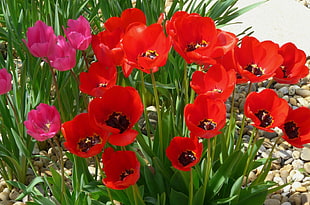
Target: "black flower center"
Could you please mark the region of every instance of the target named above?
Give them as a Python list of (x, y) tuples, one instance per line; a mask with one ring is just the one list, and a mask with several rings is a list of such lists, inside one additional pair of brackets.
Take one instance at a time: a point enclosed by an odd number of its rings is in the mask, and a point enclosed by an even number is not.
[(120, 130), (120, 133), (122, 133), (128, 128), (130, 123), (126, 116), (121, 114), (122, 113), (116, 112), (112, 112), (114, 113), (110, 115), (108, 120), (105, 121), (107, 125)]
[(273, 119), (269, 112), (265, 110), (259, 110), (256, 114), (255, 112), (255, 116), (260, 120), (261, 124), (259, 125), (262, 127), (267, 127), (273, 123)]
[(297, 127), (296, 123), (292, 121), (285, 123), (284, 126), (285, 132), (287, 135), (289, 139), (293, 139), (298, 138), (299, 134), (298, 132), (299, 128), (300, 127)]
[(78, 148), (83, 152), (87, 152), (88, 151), (94, 146), (101, 143), (101, 139), (100, 136), (96, 135), (92, 135), (94, 136), (89, 136), (85, 138), (80, 140), (77, 144), (78, 144)]
[(288, 76), (286, 66), (282, 66), (284, 65), (280, 66), (281, 69), (283, 73), (283, 78), (288, 78)]
[(140, 55), (143, 57), (147, 57), (153, 60), (154, 59), (158, 56), (158, 53), (154, 50), (148, 50)]
[(188, 150), (183, 152), (182, 152), (178, 159), (179, 162), (184, 166), (186, 166), (191, 163), (195, 161), (196, 160), (195, 153), (192, 151)]
[(123, 171), (120, 175), (120, 180), (122, 181), (128, 176), (134, 173), (134, 169), (130, 169)]
[(188, 52), (193, 51), (201, 47), (207, 47), (208, 45), (208, 43), (204, 40), (203, 39), (200, 43), (196, 42), (197, 43), (191, 43), (186, 46), (185, 51)]
[(199, 127), (205, 130), (212, 130), (216, 128), (217, 124), (216, 121), (215, 123), (212, 119), (205, 119), (201, 121), (200, 122), (198, 126)]
[(256, 64), (250, 64), (248, 65), (244, 68), (244, 69), (259, 77), (260, 75), (261, 77), (264, 73), (264, 70)]

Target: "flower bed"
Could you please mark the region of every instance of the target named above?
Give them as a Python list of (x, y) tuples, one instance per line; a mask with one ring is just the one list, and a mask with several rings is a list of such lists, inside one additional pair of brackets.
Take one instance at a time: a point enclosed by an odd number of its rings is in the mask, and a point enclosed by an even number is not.
[[(287, 186), (290, 182), (281, 184), (266, 179), (274, 161), (272, 155), (279, 139), (299, 148), (310, 142), (309, 117), (310, 109), (306, 107), (293, 107), (273, 89), (276, 84), (296, 84), (309, 73), (305, 53), (290, 42), (283, 45), (270, 41), (259, 42), (255, 37), (245, 36), (239, 37), (218, 28), (255, 5), (237, 11), (233, 6), (236, 1), (216, 2), (195, 5), (193, 0), (186, 4), (174, 1), (164, 15), (165, 1), (156, 0), (149, 4), (145, 1), (137, 1), (133, 9), (130, 0), (121, 5), (118, 1), (95, 5), (95, 1), (69, 3), (61, 2), (51, 7), (36, 1), (43, 13), (50, 14), (45, 20), (27, 16), (30, 25), (23, 27), (24, 37), (19, 37), (15, 31), (24, 18), (15, 16), (16, 22), (4, 17), (8, 48), (13, 48), (1, 62), (6, 69), (1, 69), (1, 137), (1, 157), (3, 161), (0, 167), (0, 173), (9, 188), (15, 187), (23, 192), (15, 200), (27, 197), (34, 204), (112, 204), (120, 202), (126, 204), (247, 204), (249, 200), (259, 205), (265, 201), (267, 195)], [(281, 132), (271, 146), (269, 155), (258, 158), (257, 154), (265, 140), (260, 132), (272, 133), (276, 130)], [(29, 3), (2, 5), (2, 12), (10, 12), (18, 7), (29, 8)], [(241, 103), (235, 104), (240, 85), (246, 87)], [(12, 59), (14, 53), (22, 63), (22, 67), (17, 67)], [(262, 82), (267, 84), (258, 93), (255, 87)], [(37, 145), (39, 150), (32, 152)], [(51, 24), (51, 18), (56, 20)]]

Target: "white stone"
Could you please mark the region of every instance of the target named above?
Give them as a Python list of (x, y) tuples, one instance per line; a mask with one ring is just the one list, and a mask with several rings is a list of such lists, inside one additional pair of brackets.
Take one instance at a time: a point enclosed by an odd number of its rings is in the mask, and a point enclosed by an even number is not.
[(296, 170), (303, 168), (304, 162), (302, 160), (298, 159), (299, 160), (294, 160), (292, 163), (293, 168)]
[(303, 180), (304, 179), (304, 175), (299, 171), (296, 170), (296, 173), (292, 176), (292, 180), (295, 181), (299, 182)]
[(293, 182), (291, 186), (292, 190), (296, 190), (296, 188), (302, 187), (302, 184), (299, 182)]
[(296, 89), (296, 94), (302, 96), (302, 97), (306, 97), (310, 96), (310, 91), (305, 89)]
[(305, 161), (310, 161), (310, 148), (306, 147), (302, 149), (301, 154), (301, 159)]
[(285, 202), (280, 205), (293, 205), (289, 202)]

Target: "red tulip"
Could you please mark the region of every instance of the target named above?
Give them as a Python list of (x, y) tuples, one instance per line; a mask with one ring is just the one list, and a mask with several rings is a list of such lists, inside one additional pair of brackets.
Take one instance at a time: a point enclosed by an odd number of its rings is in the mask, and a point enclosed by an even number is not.
[(12, 76), (5, 68), (1, 68), (3, 69), (0, 69), (0, 95), (4, 94), (8, 92), (12, 89)]
[(120, 45), (121, 38), (123, 34), (120, 30), (116, 30), (111, 32), (106, 30), (105, 30), (95, 35), (93, 35), (91, 45), (92, 43), (92, 48), (98, 61), (108, 66), (112, 66), (121, 65), (123, 60), (123, 51)]
[(196, 13), (190, 14), (183, 11), (179, 11), (172, 16), (171, 20), (167, 21), (166, 28), (168, 34), (172, 37), (173, 41), (173, 46), (176, 51), (185, 59), (188, 64), (192, 63), (196, 63), (201, 65), (208, 64), (216, 64), (215, 59), (223, 55), (233, 48), (237, 44), (237, 39), (234, 34), (217, 29), (214, 22), (211, 18), (207, 17), (203, 17)]
[(284, 60), (282, 64), (275, 72), (274, 80), (278, 82), (278, 83), (295, 84), (302, 78), (306, 77), (307, 76), (309, 72), (309, 68), (305, 65), (306, 63), (306, 56), (304, 52), (296, 47), (293, 43), (286, 43), (279, 49), (279, 53), (283, 58)]
[(136, 25), (131, 27), (125, 34), (122, 42), (124, 54), (124, 63), (123, 70), (125, 77), (128, 77), (133, 69), (133, 68), (137, 68), (141, 70), (146, 73), (149, 73), (158, 71), (159, 67), (164, 66), (168, 57), (168, 53), (171, 47), (171, 43), (170, 38), (166, 37), (162, 27), (160, 24), (155, 23), (149, 26), (142, 24)]
[(235, 57), (235, 49), (232, 49), (232, 50), (228, 52), (224, 55), (221, 57), (216, 59), (218, 64), (220, 64), (227, 70), (234, 70), (236, 75), (236, 84), (241, 84), (249, 82), (247, 81), (249, 80), (245, 78), (238, 73), (238, 65), (237, 61)]
[(94, 97), (101, 97), (105, 91), (116, 84), (117, 76), (117, 70), (115, 66), (108, 67), (99, 62), (96, 62), (92, 63), (88, 71), (89, 72), (81, 72), (80, 75), (80, 83), (79, 87), (81, 91)]
[(300, 107), (294, 110), (290, 108), (288, 114), (288, 115), (284, 123), (280, 128), (282, 129), (283, 133), (283, 138), (292, 145), (299, 148), (302, 148), (304, 144), (310, 143), (310, 117), (309, 119), (310, 113), (310, 109), (305, 107)]
[(26, 34), (28, 40), (24, 39), (23, 40), (24, 44), (25, 43), (29, 50), (32, 55), (36, 57), (48, 57), (51, 51), (51, 47), (56, 43), (56, 36), (52, 27), (48, 26), (43, 22), (41, 21), (37, 21), (33, 27), (29, 27)]
[(244, 107), (244, 111), (245, 115), (253, 121), (253, 125), (258, 128), (269, 132), (273, 132), (272, 128), (281, 126), (284, 122), (288, 113), (289, 107), (288, 103), (283, 99), (278, 97), (277, 93), (270, 89), (265, 89), (260, 92), (253, 92), (248, 95), (246, 99)]
[(256, 38), (247, 36), (242, 39), (241, 47), (235, 49), (236, 60), (239, 65), (236, 70), (245, 78), (249, 80), (249, 81), (253, 83), (260, 82), (267, 79), (271, 77), (275, 74), (276, 69), (279, 68), (283, 61), (282, 56), (278, 54), (279, 46), (271, 41), (267, 41), (259, 42)]
[(91, 101), (89, 105), (89, 111), (90, 117), (95, 125), (113, 134), (109, 138), (109, 142), (114, 145), (121, 146), (125, 146), (133, 142), (138, 132), (132, 129), (134, 125), (139, 119), (143, 111), (143, 105), (140, 97), (138, 92), (134, 88), (130, 87), (113, 86), (104, 93), (101, 98), (96, 98)]
[(120, 190), (125, 189), (132, 185), (136, 184), (140, 176), (140, 164), (134, 152), (132, 151), (115, 151), (110, 147), (104, 150), (102, 157), (103, 169), (107, 177), (103, 179), (103, 182), (108, 188)]
[(200, 94), (204, 94), (215, 98), (219, 98), (223, 100), (224, 101), (228, 100), (227, 99), (231, 94), (235, 86), (236, 80), (236, 75), (235, 71), (231, 69), (227, 71), (220, 65), (218, 64), (213, 66), (205, 73), (201, 71), (196, 71), (193, 73), (192, 80), (190, 83), (190, 85), (195, 92), (200, 95)]
[(61, 130), (65, 139), (64, 146), (72, 153), (78, 156), (86, 158), (94, 156), (100, 153), (105, 145), (107, 141), (109, 133), (102, 130), (98, 128), (92, 126), (90, 122), (88, 113), (83, 113), (76, 116), (73, 120), (63, 123)]
[(61, 126), (60, 115), (56, 108), (54, 106), (50, 106), (42, 103), (38, 105), (36, 109), (29, 111), (27, 119), (24, 123), (25, 126), (27, 130), (27, 134), (28, 134), (38, 141), (44, 141), (55, 136), (58, 132), (59, 131)]
[(201, 156), (203, 147), (202, 143), (198, 143), (198, 138), (193, 137), (189, 138), (185, 137), (174, 137), (171, 141), (169, 145), (166, 150), (166, 154), (168, 158), (171, 162), (173, 166), (177, 169), (184, 171), (188, 171), (200, 161)]
[(91, 38), (92, 38), (91, 34), (91, 30), (90, 25), (86, 18), (85, 18), (82, 16), (80, 16), (77, 20), (69, 19), (68, 22), (68, 27), (65, 31), (66, 36), (71, 44), (73, 48), (80, 50), (86, 50), (91, 42)]
[(76, 62), (76, 50), (71, 46), (69, 42), (67, 42), (63, 36), (58, 36), (57, 39), (57, 44), (56, 44), (52, 47), (52, 51), (48, 57), (49, 62), (52, 67), (60, 71), (64, 71), (72, 69), (75, 66)]
[(140, 10), (136, 8), (130, 8), (123, 11), (120, 17), (112, 17), (107, 20), (104, 24), (105, 30), (101, 32), (96, 35), (93, 35), (92, 43), (92, 47), (97, 58), (101, 62), (109, 66), (116, 65), (121, 65), (123, 60), (123, 51), (120, 45), (122, 39), (125, 32), (130, 25), (135, 24), (140, 24), (138, 23), (146, 24), (146, 19), (145, 14)]
[(221, 99), (216, 98), (216, 99), (210, 97), (206, 95), (200, 95), (195, 99), (193, 104), (188, 104), (185, 106), (184, 113), (185, 121), (188, 128), (191, 132), (191, 136), (206, 138), (210, 138), (221, 133), (219, 130), (223, 128), (226, 122), (226, 107), (224, 103)]

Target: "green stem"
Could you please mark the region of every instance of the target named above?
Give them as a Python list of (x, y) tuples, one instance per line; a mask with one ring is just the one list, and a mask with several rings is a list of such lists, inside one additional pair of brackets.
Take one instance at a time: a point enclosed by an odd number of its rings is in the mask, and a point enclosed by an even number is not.
[(190, 171), (190, 177), (189, 192), (189, 203), (187, 204), (192, 205), (193, 205), (193, 177), (192, 168)]
[[(99, 169), (100, 174), (103, 180), (104, 177), (105, 179), (105, 175), (101, 166), (100, 161), (98, 155), (95, 156), (96, 163)], [(113, 205), (114, 205), (114, 203), (112, 195), (109, 188), (107, 186), (106, 188), (107, 192), (110, 200), (112, 204)]]
[(208, 140), (207, 159), (207, 164), (205, 170), (205, 176), (203, 186), (204, 189), (203, 194), (203, 201), (205, 201), (205, 197), (207, 186), (209, 179), (209, 178), (211, 171), (212, 163), (212, 159), (211, 155), (212, 157), (211, 144), (211, 140), (210, 138), (206, 139)]
[(150, 123), (148, 115), (146, 108), (147, 106), (145, 97), (146, 91), (145, 85), (144, 76), (142, 71), (140, 71), (141, 87), (141, 93), (142, 99), (144, 110), (144, 117), (146, 124), (146, 128), (148, 139), (148, 141), (150, 149), (152, 149), (151, 132), (150, 127)]
[(270, 79), (266, 87), (267, 88), (269, 88), (272, 84), (274, 81), (272, 78), (271, 81)]
[[(239, 150), (240, 150), (241, 146), (241, 145), (243, 134), (244, 129), (245, 125), (246, 117), (244, 113), (243, 115), (242, 122), (240, 130), (240, 133), (236, 144), (236, 148), (234, 149)], [(251, 81), (248, 88), (248, 91), (246, 96), (246, 98), (249, 93), (250, 93), (252, 84)]]
[(145, 203), (141, 195), (138, 187), (136, 183), (135, 185), (132, 185), (132, 189), (134, 196), (134, 200), (136, 205), (145, 205)]
[(255, 145), (258, 134), (258, 129), (254, 127), (253, 132), (250, 139), (248, 146), (249, 146), (248, 149), (249, 149), (248, 154), (249, 154), (246, 164), (243, 174), (243, 176), (247, 176), (246, 181), (246, 185), (248, 181), (248, 177), (247, 175), (249, 167), (249, 166), (252, 156), (253, 152), (252, 154)]
[(87, 58), (86, 53), (85, 51), (82, 51), (83, 59), (84, 59), (87, 70), (89, 69), (89, 63)]
[[(61, 170), (61, 193), (65, 193), (65, 180), (64, 165), (63, 156), (62, 149), (57, 139), (53, 138), (56, 140), (54, 140), (57, 146), (59, 151), (59, 155)], [(61, 194), (61, 201), (62, 201), (64, 194)]]
[(163, 134), (162, 126), (162, 122), (161, 111), (159, 101), (158, 90), (157, 92), (155, 77), (153, 72), (151, 72), (151, 76), (153, 88), (155, 101), (156, 108), (157, 112), (157, 116), (158, 120), (157, 125), (159, 136), (159, 147), (160, 159), (162, 160), (164, 155)]
[(59, 108), (62, 116), (65, 114), (64, 111), (61, 101), (60, 94), (56, 78), (55, 73), (55, 72), (51, 66), (49, 66), (50, 71), (51, 71), (53, 83), (55, 87), (56, 96), (58, 103)]

